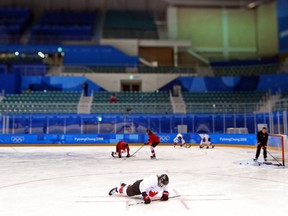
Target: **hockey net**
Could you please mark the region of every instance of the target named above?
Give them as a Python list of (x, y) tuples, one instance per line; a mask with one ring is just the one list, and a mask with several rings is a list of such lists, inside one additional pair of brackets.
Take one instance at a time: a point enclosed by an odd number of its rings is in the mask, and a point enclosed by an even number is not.
[(268, 156), (268, 158), (270, 153), (271, 159), (271, 160), (281, 164), (284, 166), (286, 165), (284, 164), (288, 164), (288, 150), (287, 135), (279, 134), (269, 134), (267, 145)]

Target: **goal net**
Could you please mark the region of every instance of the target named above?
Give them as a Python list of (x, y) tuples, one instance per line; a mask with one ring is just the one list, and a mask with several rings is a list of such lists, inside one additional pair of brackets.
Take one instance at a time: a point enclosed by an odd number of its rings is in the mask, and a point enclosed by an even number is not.
[(271, 160), (282, 164), (284, 166), (286, 165), (284, 164), (288, 164), (288, 150), (287, 135), (277, 134), (269, 134), (267, 145), (268, 157), (271, 156)]

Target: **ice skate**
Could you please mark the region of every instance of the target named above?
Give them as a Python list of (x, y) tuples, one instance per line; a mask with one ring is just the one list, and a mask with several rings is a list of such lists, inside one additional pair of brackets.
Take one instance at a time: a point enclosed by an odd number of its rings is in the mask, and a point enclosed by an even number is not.
[(112, 150), (111, 155), (113, 157), (115, 157), (114, 152)]
[(156, 157), (157, 156), (153, 155), (149, 157), (152, 159), (156, 159)]
[(117, 189), (117, 187), (114, 188), (109, 191), (109, 196), (110, 196), (118, 192)]

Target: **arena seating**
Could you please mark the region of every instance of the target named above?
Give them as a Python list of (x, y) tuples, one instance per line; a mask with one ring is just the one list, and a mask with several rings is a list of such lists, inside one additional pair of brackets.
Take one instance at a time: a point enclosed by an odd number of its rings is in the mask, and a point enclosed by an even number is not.
[(279, 61), (277, 56), (275, 57), (257, 60), (256, 59), (246, 60), (233, 60), (227, 61), (211, 62), (210, 64), (215, 76), (258, 76), (268, 74), (275, 74), (279, 72)]
[(151, 39), (157, 39), (158, 37), (157, 28), (154, 22), (154, 19), (151, 13), (144, 11), (115, 11), (111, 10), (107, 11), (103, 28), (103, 38), (128, 38)]
[(288, 92), (284, 92), (280, 97), (280, 100), (277, 101), (273, 107), (273, 111), (277, 112), (282, 111), (287, 111), (288, 109)]
[(31, 17), (31, 10), (25, 7), (22, 8), (2, 7), (0, 9), (0, 43), (19, 43), (20, 39), (21, 36)]
[(242, 113), (244, 112), (249, 113), (254, 112), (256, 108), (258, 103), (265, 98), (266, 93), (264, 92), (240, 91), (242, 92), (182, 92), (183, 98), (186, 104), (186, 109), (187, 113)]
[(64, 11), (48, 11), (44, 12), (36, 24), (31, 29), (30, 43), (55, 43), (67, 40), (91, 40), (93, 34), (93, 30), (94, 24), (96, 17), (96, 12), (82, 11), (84, 12)]
[[(169, 92), (165, 91), (161, 92), (139, 92), (135, 91), (127, 92), (107, 92), (101, 91), (94, 94), (94, 95), (91, 113), (146, 113), (151, 114), (156, 113), (158, 114), (173, 113), (171, 104), (169, 98)], [(112, 93), (116, 93), (115, 94), (117, 98), (117, 103), (109, 103), (109, 99)]]
[(77, 106), (80, 99), (81, 93), (77, 91), (46, 91), (48, 92), (42, 91), (27, 91), (21, 94), (10, 94), (5, 97), (0, 104), (0, 113), (15, 113), (19, 114), (23, 113), (31, 113), (29, 114), (38, 113), (77, 113)]

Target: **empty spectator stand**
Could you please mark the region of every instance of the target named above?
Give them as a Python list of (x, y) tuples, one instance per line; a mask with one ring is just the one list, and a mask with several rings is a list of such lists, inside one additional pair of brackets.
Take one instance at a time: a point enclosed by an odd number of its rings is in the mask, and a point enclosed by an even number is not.
[(218, 92), (182, 92), (182, 96), (185, 102), (186, 106), (186, 113), (252, 113), (257, 110), (257, 106), (263, 99), (264, 101), (267, 92), (254, 92), (250, 91), (232, 92)]
[(288, 92), (284, 92), (280, 97), (280, 98), (275, 104), (273, 107), (273, 111), (277, 112), (282, 111), (287, 111), (288, 109)]
[(6, 95), (4, 99), (0, 103), (0, 112), (7, 114), (32, 114), (37, 113), (41, 114), (50, 113), (72, 113), (77, 114), (77, 106), (81, 96), (81, 92), (75, 91), (27, 91), (20, 94), (10, 94)]
[[(99, 91), (94, 94), (92, 105), (91, 113), (98, 113), (103, 114), (107, 113), (122, 114), (128, 113), (143, 114), (169, 114), (173, 113), (168, 91), (158, 92), (140, 92), (136, 91), (122, 92), (111, 92)], [(109, 103), (109, 99), (112, 93), (116, 93), (115, 94), (117, 98), (117, 102), (113, 103)]]
[(269, 57), (271, 58), (261, 59), (241, 60), (219, 61), (214, 61), (216, 62), (211, 61), (210, 65), (212, 69), (215, 76), (243, 76), (241, 77), (248, 76), (259, 76), (267, 74), (274, 74), (278, 73), (280, 68), (280, 64), (278, 58), (279, 57)]
[(57, 10), (55, 11), (47, 11), (43, 13), (36, 24), (32, 26), (31, 31), (29, 42), (34, 44), (41, 43), (60, 43), (66, 40), (78, 40), (82, 41), (85, 40), (91, 40), (93, 35), (93, 30), (97, 12), (83, 11), (80, 12), (76, 11)]
[(21, 36), (22, 35), (24, 30), (29, 22), (31, 18), (31, 10), (25, 7), (21, 8), (21, 7), (17, 8), (7, 7), (1, 7), (0, 10), (0, 43), (19, 43)]
[(127, 38), (134, 39), (159, 39), (158, 35), (157, 28), (156, 24), (155, 24), (153, 15), (149, 12), (143, 11), (121, 11), (111, 10), (106, 12), (105, 19), (103, 26), (103, 31), (102, 38), (124, 38), (129, 39)]

